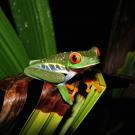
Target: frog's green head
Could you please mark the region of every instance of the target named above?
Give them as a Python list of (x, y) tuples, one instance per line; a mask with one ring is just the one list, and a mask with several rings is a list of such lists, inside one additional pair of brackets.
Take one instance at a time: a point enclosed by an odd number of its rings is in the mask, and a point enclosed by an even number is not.
[(92, 47), (91, 49), (87, 51), (71, 52), (69, 56), (69, 59), (67, 63), (67, 67), (73, 69), (78, 69), (90, 67), (100, 63), (99, 58), (100, 53), (98, 48), (96, 47)]

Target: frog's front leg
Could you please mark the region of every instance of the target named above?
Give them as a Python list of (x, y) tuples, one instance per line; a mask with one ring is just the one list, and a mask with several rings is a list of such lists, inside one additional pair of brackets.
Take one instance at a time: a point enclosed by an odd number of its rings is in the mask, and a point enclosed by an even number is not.
[(71, 99), (67, 89), (65, 85), (65, 83), (61, 83), (57, 85), (57, 87), (61, 95), (65, 102), (66, 102), (71, 105), (73, 104), (73, 103)]
[[(63, 99), (68, 103), (71, 105), (73, 104), (74, 98), (73, 98), (76, 92), (75, 91), (71, 94), (68, 93), (68, 88), (66, 87), (66, 83), (77, 74), (77, 72), (70, 70), (69, 69), (67, 76), (66, 74), (64, 82), (61, 83), (56, 86), (58, 87), (60, 94), (61, 94)], [(75, 89), (78, 90), (78, 89), (79, 88)]]
[(68, 88), (66, 88), (66, 82), (70, 80), (72, 78), (77, 74), (75, 71), (69, 70), (67, 75), (65, 77), (65, 81), (57, 85), (57, 86), (62, 97), (65, 101), (71, 105), (73, 104), (73, 98), (72, 98), (75, 94), (76, 92), (73, 93), (72, 96), (68, 93)]
[(95, 87), (98, 92), (102, 92), (102, 90), (103, 90), (105, 86), (101, 85), (98, 81), (89, 79), (90, 80), (84, 80), (84, 83), (87, 85), (86, 92), (89, 93), (93, 84), (94, 88)]
[(74, 97), (77, 92), (78, 92), (78, 88), (79, 82), (75, 82), (73, 86), (73, 84), (66, 84), (66, 88), (70, 90), (71, 91), (73, 92), (70, 94), (70, 96), (71, 100), (74, 101)]

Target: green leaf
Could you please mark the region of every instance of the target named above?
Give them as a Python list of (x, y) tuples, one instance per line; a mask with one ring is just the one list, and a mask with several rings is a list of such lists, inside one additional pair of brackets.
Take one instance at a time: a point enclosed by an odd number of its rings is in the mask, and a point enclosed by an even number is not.
[(18, 73), (23, 72), (24, 67), (26, 67), (28, 63), (29, 60), (24, 48), (21, 42), (17, 36), (14, 30), (9, 22), (1, 9), (0, 10), (0, 65), (1, 63), (0, 70), (0, 78), (2, 78), (8, 75), (9, 76), (14, 75)]
[(106, 85), (103, 77), (101, 73), (97, 73), (96, 76), (96, 81), (98, 81), (99, 82), (101, 86), (103, 86), (102, 92), (98, 92), (94, 86), (92, 85), (90, 93), (88, 94), (86, 99), (84, 101), (79, 110), (76, 114), (71, 124), (69, 130), (68, 128), (67, 134), (73, 134), (80, 125), (81, 123), (87, 115), (91, 110), (98, 100), (105, 90), (106, 89)]
[(49, 134), (49, 135), (53, 134), (61, 121), (63, 117), (63, 116), (58, 115), (58, 114), (53, 112), (49, 113), (45, 113), (39, 110), (34, 109), (32, 113), (31, 114), (31, 115), (25, 124), (20, 133), (20, 135), (29, 135), (33, 134), (31, 135), (45, 134)]
[(85, 98), (83, 96), (79, 95), (77, 95), (76, 102), (76, 103), (73, 107), (71, 117), (68, 118), (62, 127), (62, 129), (61, 129), (59, 134), (62, 135), (66, 134), (67, 133), (69, 128), (70, 128), (73, 123), (74, 120), (79, 112), (79, 111), (81, 108), (85, 100)]
[(39, 134), (39, 133), (43, 126), (46, 121), (47, 121), (49, 117), (49, 113), (44, 113), (41, 111), (34, 109), (29, 118), (22, 129), (20, 133), (20, 135), (35, 135)]
[(135, 52), (128, 52), (124, 63), (122, 67), (118, 70), (118, 74), (128, 75), (132, 75), (134, 71), (135, 67)]
[(17, 31), (21, 40), (22, 40), (24, 46), (31, 60), (32, 59), (36, 59), (45, 57), (56, 53), (55, 35), (54, 32), (51, 14), (50, 11), (48, 0), (9, 0), (11, 7), (12, 12), (15, 20)]
[[(103, 93), (106, 87), (103, 77), (101, 73), (97, 73), (96, 76), (96, 81), (98, 81), (102, 88), (102, 92), (98, 92), (94, 86), (93, 85), (89, 94), (88, 94), (86, 99), (82, 96), (81, 95), (77, 95), (77, 98), (75, 104), (74, 104), (72, 109), (72, 113), (70, 117), (67, 117), (66, 121), (63, 123), (62, 127), (58, 131), (60, 135), (67, 134), (73, 134), (87, 115), (91, 110), (100, 97)], [(27, 121), (20, 134), (22, 135), (26, 135), (33, 134), (31, 135), (45, 134), (43, 135), (47, 134), (52, 135), (56, 130), (60, 123), (63, 118), (63, 116), (57, 115), (59, 114), (53, 112), (49, 113), (43, 113), (42, 111), (38, 110), (35, 109)]]
[(47, 135), (53, 135), (53, 134), (60, 123), (63, 117), (64, 116), (61, 116), (56, 113), (52, 113), (54, 112), (50, 113), (50, 115), (48, 119), (48, 122), (45, 123), (40, 132), (40, 134)]

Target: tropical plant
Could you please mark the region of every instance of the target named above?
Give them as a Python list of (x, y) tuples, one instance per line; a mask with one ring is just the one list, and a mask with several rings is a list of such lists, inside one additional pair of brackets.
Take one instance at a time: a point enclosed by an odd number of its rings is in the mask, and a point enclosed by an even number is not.
[[(19, 123), (20, 122), (15, 120), (19, 117), (21, 112), (25, 107), (30, 95), (32, 96), (34, 91), (30, 91), (28, 85), (32, 82), (31, 78), (24, 76), (23, 73), (24, 68), (27, 66), (30, 60), (42, 58), (49, 56), (56, 53), (56, 49), (55, 36), (51, 14), (49, 6), (48, 0), (9, 0), (9, 2), (13, 18), (13, 23), (11, 24), (8, 19), (5, 15), (2, 9), (0, 9), (0, 57), (0, 79), (3, 79), (0, 84), (1, 86), (1, 98), (3, 102), (1, 109), (0, 119), (1, 123), (1, 130), (3, 134), (12, 134)], [(77, 95), (76, 102), (71, 109), (72, 112), (62, 125), (64, 115), (60, 115), (55, 111), (44, 112), (38, 108), (38, 104), (35, 104), (27, 118), (27, 120), (21, 130), (17, 130), (17, 135), (19, 131), (21, 135), (22, 134), (30, 134), (34, 135), (41, 134), (52, 134), (56, 132), (60, 134), (73, 134), (78, 127), (95, 104), (104, 91), (105, 87), (101, 93), (95, 91), (95, 86), (92, 86), (91, 91), (86, 98), (80, 95)], [(105, 83), (101, 73), (95, 74), (96, 80), (104, 86), (105, 86)], [(42, 87), (39, 95), (43, 93), (45, 88), (46, 92), (50, 93), (48, 92), (46, 87)], [(36, 86), (40, 86), (38, 82)], [(41, 101), (38, 95), (39, 100), (38, 103)], [(53, 86), (51, 90), (55, 89)], [(43, 85), (46, 86), (47, 82)], [(22, 89), (24, 93), (22, 95)], [(48, 96), (44, 99), (48, 99)], [(18, 104), (18, 110), (16, 107)], [(32, 100), (37, 100), (33, 98)], [(67, 106), (66, 110), (69, 108)], [(51, 99), (48, 100), (51, 101)], [(60, 100), (61, 100), (59, 95)]]

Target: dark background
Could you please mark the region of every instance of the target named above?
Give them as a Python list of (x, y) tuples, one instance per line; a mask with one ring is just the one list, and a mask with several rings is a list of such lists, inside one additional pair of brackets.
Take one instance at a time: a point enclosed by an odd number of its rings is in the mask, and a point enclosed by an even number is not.
[[(103, 63), (106, 56), (109, 39), (112, 26), (112, 23), (116, 9), (118, 5), (119, 0), (93, 0), (89, 1), (69, 0), (50, 0), (50, 4), (52, 12), (53, 18), (56, 37), (57, 48), (58, 52), (68, 51), (75, 50), (88, 50), (92, 46), (98, 46), (101, 52), (101, 63)], [(80, 134), (80, 132), (87, 132), (87, 134), (102, 135), (111, 135), (130, 134), (134, 132), (134, 126), (130, 123), (134, 121), (133, 120), (134, 113), (133, 109), (134, 101), (120, 100), (110, 98), (107, 91), (99, 100), (90, 113), (81, 125), (76, 132), (76, 134)], [(14, 25), (11, 14), (10, 15), (10, 10), (7, 6), (8, 4), (6, 0), (0, 0), (0, 4), (7, 15), (9, 19), (12, 23)]]
[(90, 47), (95, 45), (98, 46), (101, 52), (102, 57), (106, 56), (105, 55), (111, 28), (112, 26), (112, 20), (114, 16), (114, 13), (116, 9), (118, 2), (117, 0), (108, 0), (110, 1), (104, 0), (100, 1), (100, 0), (85, 1), (75, 0), (64, 0), (66, 1), (60, 0), (58, 1), (50, 0), (50, 2), (53, 18), (56, 36), (56, 40), (58, 49), (58, 52), (68, 51), (75, 50), (85, 50), (90, 48)]

